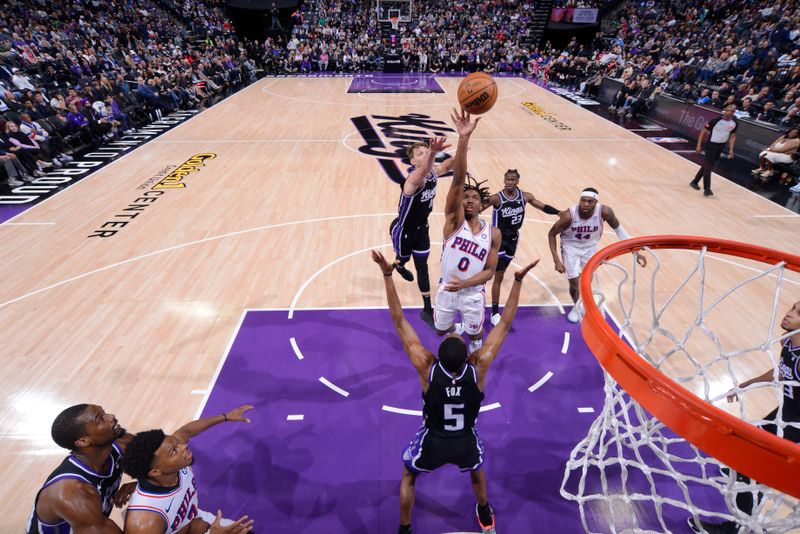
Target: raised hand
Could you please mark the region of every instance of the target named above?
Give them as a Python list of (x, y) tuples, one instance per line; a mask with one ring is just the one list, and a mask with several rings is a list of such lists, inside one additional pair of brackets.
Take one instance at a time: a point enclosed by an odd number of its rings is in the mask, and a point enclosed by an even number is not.
[(211, 534), (243, 534), (250, 531), (254, 522), (253, 520), (248, 520), (248, 516), (246, 515), (230, 525), (222, 526), (221, 523), (222, 513), (218, 510), (215, 521), (211, 526), (209, 532)]
[(383, 274), (388, 276), (392, 273), (393, 267), (388, 262), (382, 254), (378, 251), (372, 250), (371, 253), (372, 259), (380, 268)]
[[(521, 281), (527, 274), (530, 270), (537, 266), (540, 261), (538, 258), (520, 270), (515, 272), (514, 278)], [(558, 264), (556, 268), (558, 271)], [(563, 263), (562, 266), (563, 268)]]
[(223, 414), (228, 422), (243, 422), (250, 423), (251, 421), (249, 418), (243, 417), (244, 412), (251, 410), (254, 407), (251, 405), (243, 405)]
[(451, 119), (459, 136), (469, 136), (474, 130), (481, 118), (480, 116), (471, 122), (471, 115), (462, 109), (460, 112), (453, 108), (453, 113), (451, 113)]
[(447, 143), (446, 137), (435, 137), (430, 140), (428, 150), (435, 154), (446, 149), (451, 147), (451, 145)]

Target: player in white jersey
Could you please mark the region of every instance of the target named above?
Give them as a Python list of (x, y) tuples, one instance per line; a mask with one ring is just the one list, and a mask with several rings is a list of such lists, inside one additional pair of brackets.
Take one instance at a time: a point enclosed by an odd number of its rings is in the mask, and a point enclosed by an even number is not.
[(165, 435), (162, 430), (151, 430), (137, 434), (131, 441), (126, 451), (124, 470), (138, 482), (125, 514), (124, 532), (136, 534), (187, 534), (191, 532), (232, 533), (238, 534), (250, 531), (253, 523), (246, 515), (237, 521), (223, 520), (219, 511), (216, 516), (199, 508), (196, 479), (190, 466), (193, 461), (192, 453), (188, 446), (189, 439), (222, 422), (251, 422), (243, 414), (253, 406), (242, 406), (221, 415), (208, 417), (188, 423), (171, 435)]
[(488, 190), (472, 180), (467, 182), (467, 153), (470, 136), (480, 119), (470, 120), (470, 115), (463, 111), (459, 115), (458, 111), (451, 117), (459, 135), (458, 145), (453, 168), (454, 173), (447, 196), (445, 207), (444, 242), (441, 262), (442, 272), (434, 309), (434, 323), (438, 334), (443, 335), (454, 330), (456, 313), (460, 313), (464, 331), (470, 336), (470, 353), (482, 347), (482, 335), (485, 307), (485, 283), (494, 275), (501, 238), (500, 230), (479, 218), (482, 206), (488, 199)]
[[(575, 304), (579, 297), (579, 279), (582, 268), (595, 253), (603, 231), (604, 221), (608, 223), (622, 241), (630, 237), (620, 224), (612, 209), (608, 206), (600, 204), (598, 191), (593, 188), (587, 188), (581, 192), (579, 203), (562, 212), (558, 220), (548, 232), (549, 243), (556, 270), (561, 273), (566, 273), (569, 283), (569, 289), (572, 300)], [(578, 322), (577, 310), (574, 305), (567, 318), (571, 322)], [(637, 261), (642, 267), (646, 267), (646, 258), (636, 252)], [(560, 255), (556, 249), (556, 235), (560, 235), (561, 243)]]

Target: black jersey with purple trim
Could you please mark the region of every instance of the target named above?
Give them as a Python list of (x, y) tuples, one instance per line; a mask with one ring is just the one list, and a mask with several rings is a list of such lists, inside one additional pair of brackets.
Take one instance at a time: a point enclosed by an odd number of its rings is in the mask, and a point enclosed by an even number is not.
[[(800, 346), (793, 347), (789, 338), (784, 342), (779, 365), (780, 377), (783, 382), (800, 382)], [(800, 414), (800, 386), (788, 384), (784, 384), (783, 388), (784, 398), (784, 406), (789, 407), (796, 413)]]
[(27, 524), (27, 534), (69, 534), (73, 532), (68, 522), (64, 521), (52, 524), (41, 522), (36, 513), (36, 506), (41, 491), (56, 482), (68, 479), (78, 480), (94, 487), (100, 495), (103, 515), (109, 516), (113, 507), (113, 498), (119, 488), (123, 472), (121, 463), (122, 452), (118, 445), (114, 443), (110, 454), (108, 471), (104, 474), (97, 473), (83, 463), (74, 455), (67, 456), (62, 462), (48, 477), (36, 496), (32, 511)]
[[(434, 171), (431, 171), (422, 186), (412, 195), (406, 195), (402, 190), (402, 188), (405, 182), (401, 184), (401, 193), (398, 205), (398, 223), (402, 228), (411, 229), (423, 226), (427, 223), (428, 217), (432, 210), (433, 205), (433, 201), (436, 195), (436, 187), (438, 176)], [(415, 169), (413, 166), (409, 168), (409, 176)]]
[(523, 193), (518, 187), (514, 198), (508, 198), (503, 191), (499, 191), (500, 206), (494, 208), (492, 225), (500, 229), (503, 236), (513, 236), (517, 235), (523, 223), (525, 212), (525, 206), (526, 202)]
[(429, 388), (423, 395), (424, 406), (423, 411), (425, 426), (440, 435), (446, 435), (459, 436), (470, 431), (475, 424), (484, 395), (478, 387), (476, 368), (472, 365), (467, 363), (457, 376), (451, 376), (437, 360), (432, 367), (429, 378)]

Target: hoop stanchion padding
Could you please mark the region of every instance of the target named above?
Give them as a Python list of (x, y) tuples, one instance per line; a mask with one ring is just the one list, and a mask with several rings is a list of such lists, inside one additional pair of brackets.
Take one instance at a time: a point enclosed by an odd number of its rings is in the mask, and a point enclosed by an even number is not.
[(665, 235), (638, 237), (615, 243), (603, 249), (590, 259), (583, 271), (580, 281), (580, 291), (586, 313), (582, 323), (582, 334), (587, 344), (603, 367), (632, 398), (676, 433), (709, 455), (754, 479), (779, 491), (800, 499), (800, 446), (780, 437), (773, 435), (729, 414), (696, 396), (657, 370), (638, 354), (613, 330), (592, 298), (592, 276), (601, 263), (621, 255), (645, 248), (654, 249), (679, 249), (700, 250), (749, 259), (768, 264), (785, 263), (785, 268), (800, 273), (800, 256), (753, 245), (706, 237)]

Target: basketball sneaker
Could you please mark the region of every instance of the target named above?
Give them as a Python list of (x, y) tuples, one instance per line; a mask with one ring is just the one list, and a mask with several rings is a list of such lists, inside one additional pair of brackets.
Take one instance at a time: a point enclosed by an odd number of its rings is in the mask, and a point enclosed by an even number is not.
[(495, 326), (500, 323), (501, 316), (499, 313), (492, 315), (490, 321), (493, 326)]
[(394, 264), (394, 268), (403, 279), (409, 282), (414, 282), (414, 277), (413, 273), (404, 266), (399, 264)]
[(573, 307), (567, 316), (568, 321), (572, 323), (577, 323), (579, 320), (579, 316), (577, 310), (577, 306), (573, 306)]
[(734, 534), (738, 532), (738, 528), (735, 522), (729, 521), (724, 522), (719, 524), (701, 520), (695, 520), (692, 516), (687, 519), (688, 525), (694, 533), (719, 534)]
[(423, 309), (420, 313), (420, 317), (422, 321), (429, 325), (429, 326), (435, 330), (435, 324), (432, 310), (427, 310)]
[[(496, 534), (495, 524), (493, 510), (491, 506), (487, 506), (489, 510), (488, 518), (481, 519), (481, 515), (479, 511), (479, 505), (476, 503), (475, 513), (476, 511), (476, 517), (481, 528), (483, 534)], [(486, 522), (485, 524), (484, 519)]]

